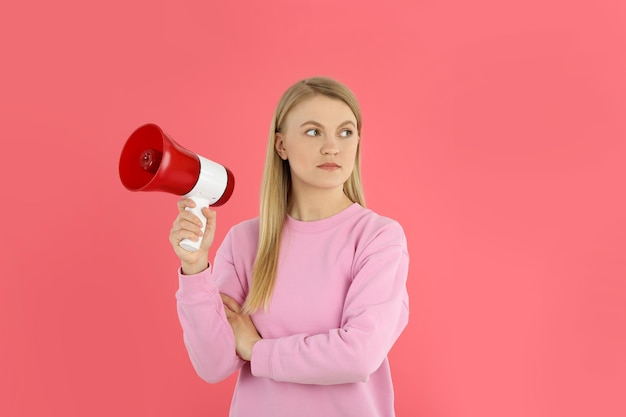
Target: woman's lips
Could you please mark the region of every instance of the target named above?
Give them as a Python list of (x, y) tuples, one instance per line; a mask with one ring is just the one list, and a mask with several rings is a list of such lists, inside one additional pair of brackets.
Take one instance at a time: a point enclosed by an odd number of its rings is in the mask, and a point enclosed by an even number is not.
[(334, 163), (325, 163), (317, 166), (319, 168), (327, 170), (334, 170), (340, 168), (340, 167), (338, 164)]

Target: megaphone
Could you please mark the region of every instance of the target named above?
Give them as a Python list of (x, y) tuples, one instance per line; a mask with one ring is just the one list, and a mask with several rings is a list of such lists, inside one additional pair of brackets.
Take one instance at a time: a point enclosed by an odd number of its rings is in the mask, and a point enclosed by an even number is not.
[[(234, 189), (234, 177), (229, 168), (189, 151), (178, 144), (156, 124), (145, 124), (136, 129), (127, 140), (123, 148), (119, 163), (119, 175), (124, 186), (131, 191), (160, 191), (189, 197), (197, 204), (193, 209), (187, 208), (202, 220), (202, 232), (204, 232), (207, 220), (200, 210), (207, 206), (219, 206), (228, 201)], [(185, 238), (179, 245), (188, 251), (195, 252), (199, 249), (201, 239), (195, 242)]]

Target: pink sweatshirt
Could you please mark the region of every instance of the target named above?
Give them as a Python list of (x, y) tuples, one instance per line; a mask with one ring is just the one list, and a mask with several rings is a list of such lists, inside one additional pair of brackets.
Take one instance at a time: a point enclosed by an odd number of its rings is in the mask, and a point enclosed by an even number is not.
[(230, 417), (371, 417), (394, 417), (394, 395), (387, 354), (407, 324), (409, 312), (406, 285), (409, 259), (404, 232), (399, 224), (356, 204), (333, 216), (319, 221), (304, 222), (288, 217), (283, 232), (276, 284), (269, 310), (261, 310), (251, 316), (263, 340), (254, 344), (250, 363), (236, 356), (234, 335), (226, 318), (219, 292), (225, 293), (242, 304), (248, 292), (258, 239), (258, 219), (249, 220), (232, 227), (218, 250), (212, 268), (196, 275), (182, 275), (179, 269), (178, 313), (190, 359), (199, 376), (208, 382), (215, 383), (240, 370), (231, 406)]

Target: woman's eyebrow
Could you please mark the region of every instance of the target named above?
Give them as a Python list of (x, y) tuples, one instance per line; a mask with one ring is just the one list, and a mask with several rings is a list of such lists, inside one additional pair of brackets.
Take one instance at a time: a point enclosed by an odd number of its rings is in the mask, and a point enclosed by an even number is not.
[[(306, 125), (313, 125), (319, 127), (324, 127), (321, 123), (311, 120), (305, 122), (299, 127), (302, 127)], [(355, 126), (354, 122), (350, 121), (352, 120), (347, 120), (342, 123), (338, 126), (341, 127), (347, 125), (351, 125)]]

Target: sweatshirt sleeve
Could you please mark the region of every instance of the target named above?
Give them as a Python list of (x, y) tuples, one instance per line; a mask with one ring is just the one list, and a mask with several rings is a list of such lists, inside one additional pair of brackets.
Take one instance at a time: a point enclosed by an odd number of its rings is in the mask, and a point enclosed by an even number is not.
[(378, 233), (357, 256), (354, 265), (354, 277), (345, 301), (341, 327), (321, 334), (309, 335), (300, 334), (276, 339), (262, 339), (253, 346), (251, 361), (251, 371), (254, 376), (271, 378), (276, 381), (324, 385), (348, 383), (364, 381), (381, 366), (392, 346), (408, 323), (409, 307), (406, 286), (409, 258), (404, 233), (399, 223), (391, 222)]
[(183, 339), (192, 364), (198, 375), (204, 380), (210, 383), (216, 383), (228, 377), (242, 366), (244, 361), (236, 355), (234, 334), (225, 314), (220, 292), (227, 294), (241, 302), (245, 297), (232, 261), (232, 251), (230, 251), (230, 233), (225, 239), (216, 255), (212, 271), (208, 269), (198, 274), (192, 275), (182, 275), (179, 267), (179, 288), (176, 294), (178, 316), (183, 332)]

